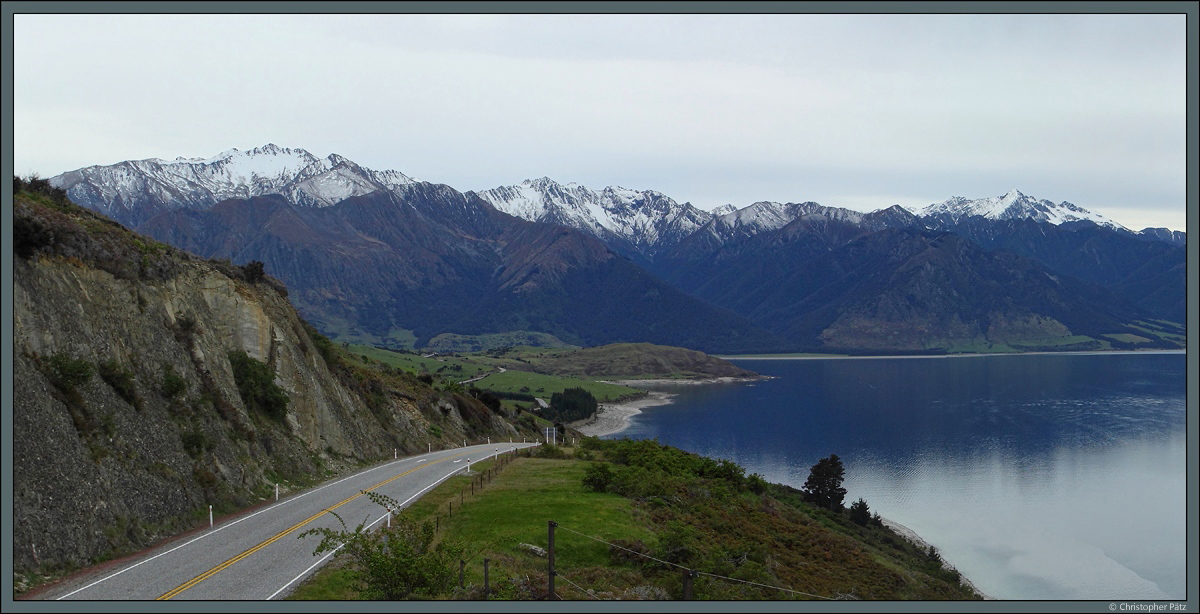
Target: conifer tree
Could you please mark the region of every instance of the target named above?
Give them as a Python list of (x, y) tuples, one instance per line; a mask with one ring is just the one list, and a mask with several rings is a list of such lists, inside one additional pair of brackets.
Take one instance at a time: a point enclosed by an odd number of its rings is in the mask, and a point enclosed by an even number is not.
[(847, 491), (841, 485), (844, 478), (844, 467), (836, 454), (832, 454), (828, 457), (821, 459), (810, 469), (810, 475), (804, 485), (803, 489), (805, 499), (811, 503), (835, 511), (840, 511), (843, 507), (843, 501)]

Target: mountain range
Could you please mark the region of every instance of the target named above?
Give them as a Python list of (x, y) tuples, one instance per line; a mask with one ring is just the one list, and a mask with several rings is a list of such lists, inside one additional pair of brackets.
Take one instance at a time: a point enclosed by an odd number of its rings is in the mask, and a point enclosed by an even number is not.
[(321, 159), (303, 150), (268, 145), (243, 152), (233, 149), (209, 159), (143, 160), (80, 169), (51, 178), (72, 200), (153, 237), (208, 258), (264, 262), (269, 272), (286, 282), (301, 313), (329, 334), (421, 345), (440, 333), (479, 334), (522, 330), (544, 332), (578, 346), (637, 340), (718, 352), (813, 350), (878, 351), (940, 351), (968, 347), (1078, 347), (1173, 346), (1178, 331), (1186, 316), (1185, 235), (1162, 228), (1135, 232), (1072, 203), (1040, 200), (1013, 190), (1002, 196), (976, 199), (955, 197), (913, 213), (897, 205), (867, 213), (813, 203), (763, 203), (705, 211), (656, 191), (611, 187), (598, 190), (544, 178), (472, 193), (418, 180), (396, 171), (373, 171), (335, 154)]

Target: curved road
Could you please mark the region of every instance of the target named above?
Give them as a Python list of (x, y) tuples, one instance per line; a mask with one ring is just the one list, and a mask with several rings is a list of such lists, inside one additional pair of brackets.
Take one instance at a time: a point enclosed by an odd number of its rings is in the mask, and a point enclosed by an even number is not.
[(495, 443), (434, 452), (389, 462), (293, 495), (255, 512), (232, 519), (180, 541), (176, 541), (147, 552), (119, 568), (61, 584), (42, 594), (43, 599), (124, 600), (182, 599), (221, 600), (265, 600), (283, 597), (329, 558), (328, 554), (320, 558), (312, 556), (320, 537), (296, 538), (302, 532), (316, 527), (343, 528), (331, 510), (344, 520), (349, 530), (361, 523), (377, 526), (386, 520), (387, 512), (360, 493), (369, 490), (389, 496), (406, 506), (437, 484), (466, 469), (469, 461), (483, 460), (495, 454), (537, 444)]

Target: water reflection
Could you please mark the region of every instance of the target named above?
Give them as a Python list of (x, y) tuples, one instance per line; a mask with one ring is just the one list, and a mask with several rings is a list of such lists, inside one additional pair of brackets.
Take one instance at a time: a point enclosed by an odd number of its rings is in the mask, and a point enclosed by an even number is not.
[(850, 501), (862, 495), (876, 511), (917, 531), (988, 594), (1005, 599), (1155, 599), (1184, 597), (1186, 460), (1184, 355), (1104, 356), (1006, 356), (954, 359), (745, 361), (740, 364), (778, 378), (750, 386), (680, 386), (664, 388), (679, 395), (674, 404), (650, 409), (635, 418), (630, 429), (616, 436), (649, 437), (709, 456), (732, 459), (771, 481), (801, 486), (813, 462), (833, 452), (845, 460)]

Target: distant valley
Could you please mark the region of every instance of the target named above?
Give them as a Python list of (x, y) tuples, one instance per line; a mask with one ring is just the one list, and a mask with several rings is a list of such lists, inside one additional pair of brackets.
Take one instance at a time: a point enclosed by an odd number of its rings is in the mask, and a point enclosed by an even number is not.
[(812, 203), (759, 203), (707, 212), (654, 191), (612, 187), (596, 190), (543, 178), (475, 193), (417, 180), (397, 171), (371, 171), (335, 154), (322, 159), (301, 150), (270, 145), (246, 151), (231, 150), (210, 159), (144, 160), (80, 169), (50, 179), (75, 201), (158, 239), (206, 258), (264, 262), (267, 271), (285, 282), (298, 309), (321, 330), (340, 339), (396, 348), (426, 347), (451, 338), (480, 348), (515, 337), (546, 345), (594, 346), (618, 342), (648, 342), (714, 352), (930, 352), (1181, 347), (1185, 314), (1185, 235), (1165, 229), (1132, 231), (1072, 203), (1054, 203), (1011, 191), (1003, 196), (975, 199), (955, 197), (913, 213), (895, 205), (868, 214)]

